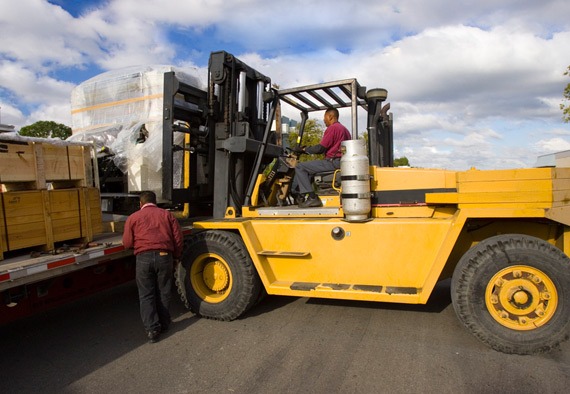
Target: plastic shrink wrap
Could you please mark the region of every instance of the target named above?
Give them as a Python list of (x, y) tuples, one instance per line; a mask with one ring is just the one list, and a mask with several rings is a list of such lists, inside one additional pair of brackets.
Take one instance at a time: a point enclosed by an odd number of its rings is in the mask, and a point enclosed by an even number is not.
[[(82, 83), (73, 89), (71, 98), (72, 118), (72, 135), (69, 140), (93, 142), (97, 151), (112, 155), (114, 163), (122, 172), (127, 174), (129, 193), (152, 189), (160, 199), (162, 184), (162, 143), (163, 121), (164, 77), (166, 72), (174, 71), (178, 80), (200, 89), (205, 89), (197, 70), (187, 69), (183, 71), (171, 66), (148, 66), (111, 71), (101, 74)], [(181, 169), (182, 155), (174, 155), (173, 169)], [(183, 140), (183, 133), (174, 132), (174, 144), (181, 144)], [(181, 175), (174, 173), (174, 187), (180, 187)]]

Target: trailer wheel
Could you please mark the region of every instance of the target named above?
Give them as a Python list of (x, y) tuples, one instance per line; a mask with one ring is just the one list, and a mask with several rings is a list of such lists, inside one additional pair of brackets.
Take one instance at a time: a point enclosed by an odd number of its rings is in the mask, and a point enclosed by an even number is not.
[(201, 316), (218, 320), (230, 321), (236, 319), (250, 308), (260, 296), (261, 282), (245, 247), (240, 237), (234, 233), (223, 231), (204, 231), (192, 236), (185, 245), (185, 252), (177, 269), (176, 283), (183, 302), (193, 311)]
[(453, 306), (459, 319), (470, 332), (495, 350), (513, 354), (536, 354), (549, 351), (568, 338), (570, 333), (570, 259), (558, 249), (543, 240), (531, 236), (510, 234), (492, 237), (479, 243), (468, 251), (460, 260), (454, 272), (451, 285), (451, 293)]

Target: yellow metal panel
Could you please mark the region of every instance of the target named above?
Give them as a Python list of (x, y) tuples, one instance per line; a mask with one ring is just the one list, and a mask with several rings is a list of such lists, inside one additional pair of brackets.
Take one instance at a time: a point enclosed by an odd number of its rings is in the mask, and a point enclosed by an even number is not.
[(457, 204), (459, 200), (458, 193), (426, 193), (425, 197), (426, 203), (431, 204)]
[[(307, 292), (291, 289), (291, 283), (318, 283), (319, 287), (310, 294), (326, 297), (353, 299), (395, 301), (400, 298), (406, 302), (418, 302), (424, 284), (446, 240), (454, 222), (454, 216), (446, 219), (377, 219), (364, 223), (351, 223), (338, 219), (257, 219), (245, 222), (239, 221), (203, 222), (195, 223), (196, 228), (238, 229), (241, 233), (247, 248), (268, 291), (272, 294), (297, 295), (308, 295)], [(332, 284), (354, 286), (341, 296), (342, 291), (327, 289)], [(345, 236), (340, 240), (333, 239), (332, 232), (334, 228), (343, 229)], [(355, 290), (367, 286), (381, 286), (383, 290), (379, 292)], [(398, 289), (412, 289), (413, 294), (398, 294)]]
[(549, 179), (542, 179), (540, 180), (522, 180), (500, 181), (463, 182), (458, 184), (458, 192), (461, 193), (488, 192), (512, 192), (545, 191), (552, 191), (552, 181)]
[(425, 218), (434, 216), (435, 207), (431, 206), (405, 206), (385, 207), (379, 206), (381, 207), (372, 207), (372, 212), (370, 216), (380, 218), (393, 218), (397, 217), (418, 218), (423, 217)]
[(421, 189), (446, 188), (456, 188), (455, 175), (454, 171), (431, 169), (405, 168), (370, 167), (370, 172), (373, 177), (371, 184), (372, 191), (404, 190)]
[(551, 190), (538, 190), (534, 191), (508, 192), (492, 192), (470, 193), (458, 193), (458, 204), (474, 204), (497, 203), (523, 203), (527, 202), (532, 203), (544, 203), (547, 205), (551, 204), (553, 198)]
[(471, 206), (461, 209), (462, 215), (468, 218), (541, 218), (545, 217), (545, 209), (541, 208), (531, 208), (519, 207), (508, 205), (509, 206), (489, 207), (483, 207)]
[(549, 168), (528, 168), (526, 169), (492, 170), (470, 170), (457, 173), (457, 179), (459, 183), (464, 182), (498, 181), (526, 180), (549, 179), (553, 176), (553, 169)]

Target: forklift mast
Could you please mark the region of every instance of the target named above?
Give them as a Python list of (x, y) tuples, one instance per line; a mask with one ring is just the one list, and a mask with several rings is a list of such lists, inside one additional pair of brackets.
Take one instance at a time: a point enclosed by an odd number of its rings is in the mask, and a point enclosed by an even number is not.
[(275, 114), (277, 95), (272, 91), (270, 79), (225, 51), (211, 52), (209, 63), (208, 82), (208, 116), (211, 120), (210, 144), (214, 150), (215, 167), (213, 174), (214, 186), (213, 218), (222, 218), (228, 209), (234, 209), (238, 215), (243, 205), (248, 205), (258, 173), (263, 162), (278, 157), (283, 149), (270, 141), (271, 127)]

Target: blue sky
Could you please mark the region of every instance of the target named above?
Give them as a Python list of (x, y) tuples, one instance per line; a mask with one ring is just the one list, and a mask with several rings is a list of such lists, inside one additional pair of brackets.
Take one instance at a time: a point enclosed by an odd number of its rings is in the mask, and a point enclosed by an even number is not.
[[(38, 120), (52, 120), (70, 125), (70, 92), (76, 85), (102, 72), (137, 65), (165, 64), (194, 69), (205, 76), (209, 51), (225, 50), (234, 54), (284, 88), (324, 81), (356, 77), (363, 86), (388, 88), (394, 120), (396, 157), (407, 156), (413, 166), (459, 169), (474, 167), (484, 169), (534, 166), (538, 155), (570, 149), (570, 125), (562, 122), (560, 107), (564, 87), (570, 80), (562, 74), (570, 64), (570, 2), (563, 0), (482, 0), (475, 2), (464, 0), (361, 0), (357, 1), (247, 0), (109, 0), (105, 1), (41, 0), (0, 0), (0, 102), (2, 123), (23, 127)], [(294, 111), (286, 115), (297, 117)]]

